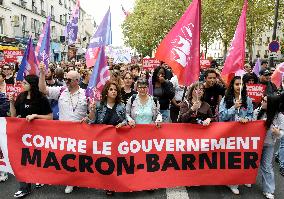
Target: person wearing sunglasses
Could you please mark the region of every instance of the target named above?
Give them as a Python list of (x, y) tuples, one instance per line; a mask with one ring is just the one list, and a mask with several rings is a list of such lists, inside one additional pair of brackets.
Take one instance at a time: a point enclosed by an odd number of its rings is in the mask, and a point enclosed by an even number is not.
[[(39, 87), (40, 91), (47, 95), (51, 99), (58, 100), (58, 110), (59, 120), (64, 121), (68, 121), (79, 122), (86, 117), (87, 113), (87, 99), (85, 95), (85, 90), (80, 88), (79, 86), (80, 74), (76, 71), (69, 71), (64, 79), (67, 87), (47, 87), (45, 79), (45, 67), (44, 63), (40, 63), (40, 70)], [(67, 186), (64, 193), (70, 194), (73, 190), (73, 186)]]
[(272, 96), (276, 94), (277, 94), (277, 87), (272, 81), (271, 83), (271, 78), (272, 72), (268, 69), (264, 69), (259, 72), (260, 77), (259, 75), (259, 83), (265, 85), (266, 87), (265, 93), (264, 94), (268, 96)]

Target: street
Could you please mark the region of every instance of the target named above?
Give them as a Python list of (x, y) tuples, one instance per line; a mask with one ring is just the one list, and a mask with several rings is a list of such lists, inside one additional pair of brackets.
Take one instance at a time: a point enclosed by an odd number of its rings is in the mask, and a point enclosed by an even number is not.
[[(248, 188), (244, 186), (240, 186), (240, 196), (233, 195), (227, 187), (223, 186), (207, 186), (197, 187), (165, 189), (160, 189), (153, 192), (146, 192), (148, 191), (129, 193), (117, 193), (112, 197), (116, 199), (128, 198), (135, 199), (182, 199), (240, 199), (259, 199), (264, 198), (262, 194), (261, 180), (259, 175), (257, 179), (257, 184), (252, 186), (252, 188)], [(65, 194), (64, 192), (65, 186), (47, 186), (47, 185), (39, 189), (33, 189), (31, 194), (25, 198), (30, 199), (61, 199), (66, 198), (71, 199), (75, 198), (96, 199), (112, 198), (105, 195), (104, 191), (100, 190), (84, 188), (77, 188), (70, 194)], [(9, 175), (9, 179), (4, 183), (0, 183), (0, 199), (9, 199), (13, 198), (13, 195), (17, 190), (18, 183), (15, 180), (14, 176)], [(275, 164), (276, 188), (275, 199), (284, 199), (284, 177), (281, 176), (278, 171), (279, 168), (277, 164)]]

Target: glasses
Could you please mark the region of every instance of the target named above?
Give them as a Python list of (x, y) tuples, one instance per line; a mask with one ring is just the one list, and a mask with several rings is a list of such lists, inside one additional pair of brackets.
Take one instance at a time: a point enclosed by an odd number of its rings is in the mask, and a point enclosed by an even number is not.
[(204, 88), (200, 88), (196, 87), (195, 90), (198, 91), (204, 91)]
[(72, 82), (74, 80), (70, 78), (64, 78), (64, 81), (67, 82)]
[(141, 89), (147, 89), (149, 87), (145, 86), (139, 86), (136, 88)]
[(3, 68), (3, 70), (10, 70), (10, 68)]

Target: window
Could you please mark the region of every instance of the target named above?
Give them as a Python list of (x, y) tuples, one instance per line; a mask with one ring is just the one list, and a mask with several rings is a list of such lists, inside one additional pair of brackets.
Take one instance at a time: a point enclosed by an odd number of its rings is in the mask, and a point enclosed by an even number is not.
[(67, 14), (65, 14), (64, 17), (64, 22), (66, 26), (67, 23)]
[(55, 33), (56, 35), (56, 31), (55, 26), (52, 26), (51, 29), (52, 38), (54, 39), (56, 37)]
[(41, 4), (40, 2), (41, 7), (41, 11), (44, 11), (44, 0), (41, 0)]
[(54, 14), (54, 8), (51, 4), (51, 15), (53, 18)]
[(4, 34), (4, 29), (3, 25), (4, 19), (2, 18), (0, 18), (0, 34)]
[(270, 42), (270, 37), (267, 37), (267, 44), (271, 43)]
[(33, 34), (35, 31), (34, 20), (35, 19), (31, 18), (31, 30)]
[(37, 9), (35, 0), (32, 0), (32, 11), (37, 12)]
[(20, 4), (22, 7), (26, 7), (27, 2), (24, 0), (20, 0)]
[(0, 5), (3, 5), (3, 0), (0, 0)]
[(22, 26), (22, 30), (23, 32), (27, 30), (26, 29), (27, 17), (25, 15), (21, 15)]

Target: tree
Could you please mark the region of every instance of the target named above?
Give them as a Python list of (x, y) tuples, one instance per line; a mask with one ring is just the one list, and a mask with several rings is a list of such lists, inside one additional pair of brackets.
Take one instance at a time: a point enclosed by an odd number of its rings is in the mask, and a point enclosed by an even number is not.
[[(151, 52), (156, 49), (160, 42), (180, 18), (190, 4), (191, 0), (185, 0), (181, 1), (177, 0), (137, 0), (133, 13), (127, 18), (122, 26), (126, 44), (127, 44), (136, 49), (144, 55), (151, 55)], [(223, 43), (225, 48), (224, 55), (225, 55), (232, 39), (240, 16), (243, 5), (243, 1), (237, 0), (202, 0), (202, 21), (201, 44), (206, 48), (216, 39), (220, 39)], [(250, 54), (252, 54), (252, 47), (258, 37), (271, 25), (273, 18), (273, 12), (274, 2), (270, 0), (248, 0), (249, 5), (247, 15), (247, 44)]]
[(137, 0), (134, 10), (126, 19), (122, 26), (123, 30), (124, 37), (125, 43), (138, 50), (138, 52), (143, 54), (143, 56), (151, 56), (152, 52), (166, 35), (169, 31), (182, 15), (191, 1), (187, 0), (179, 1), (181, 0)]

